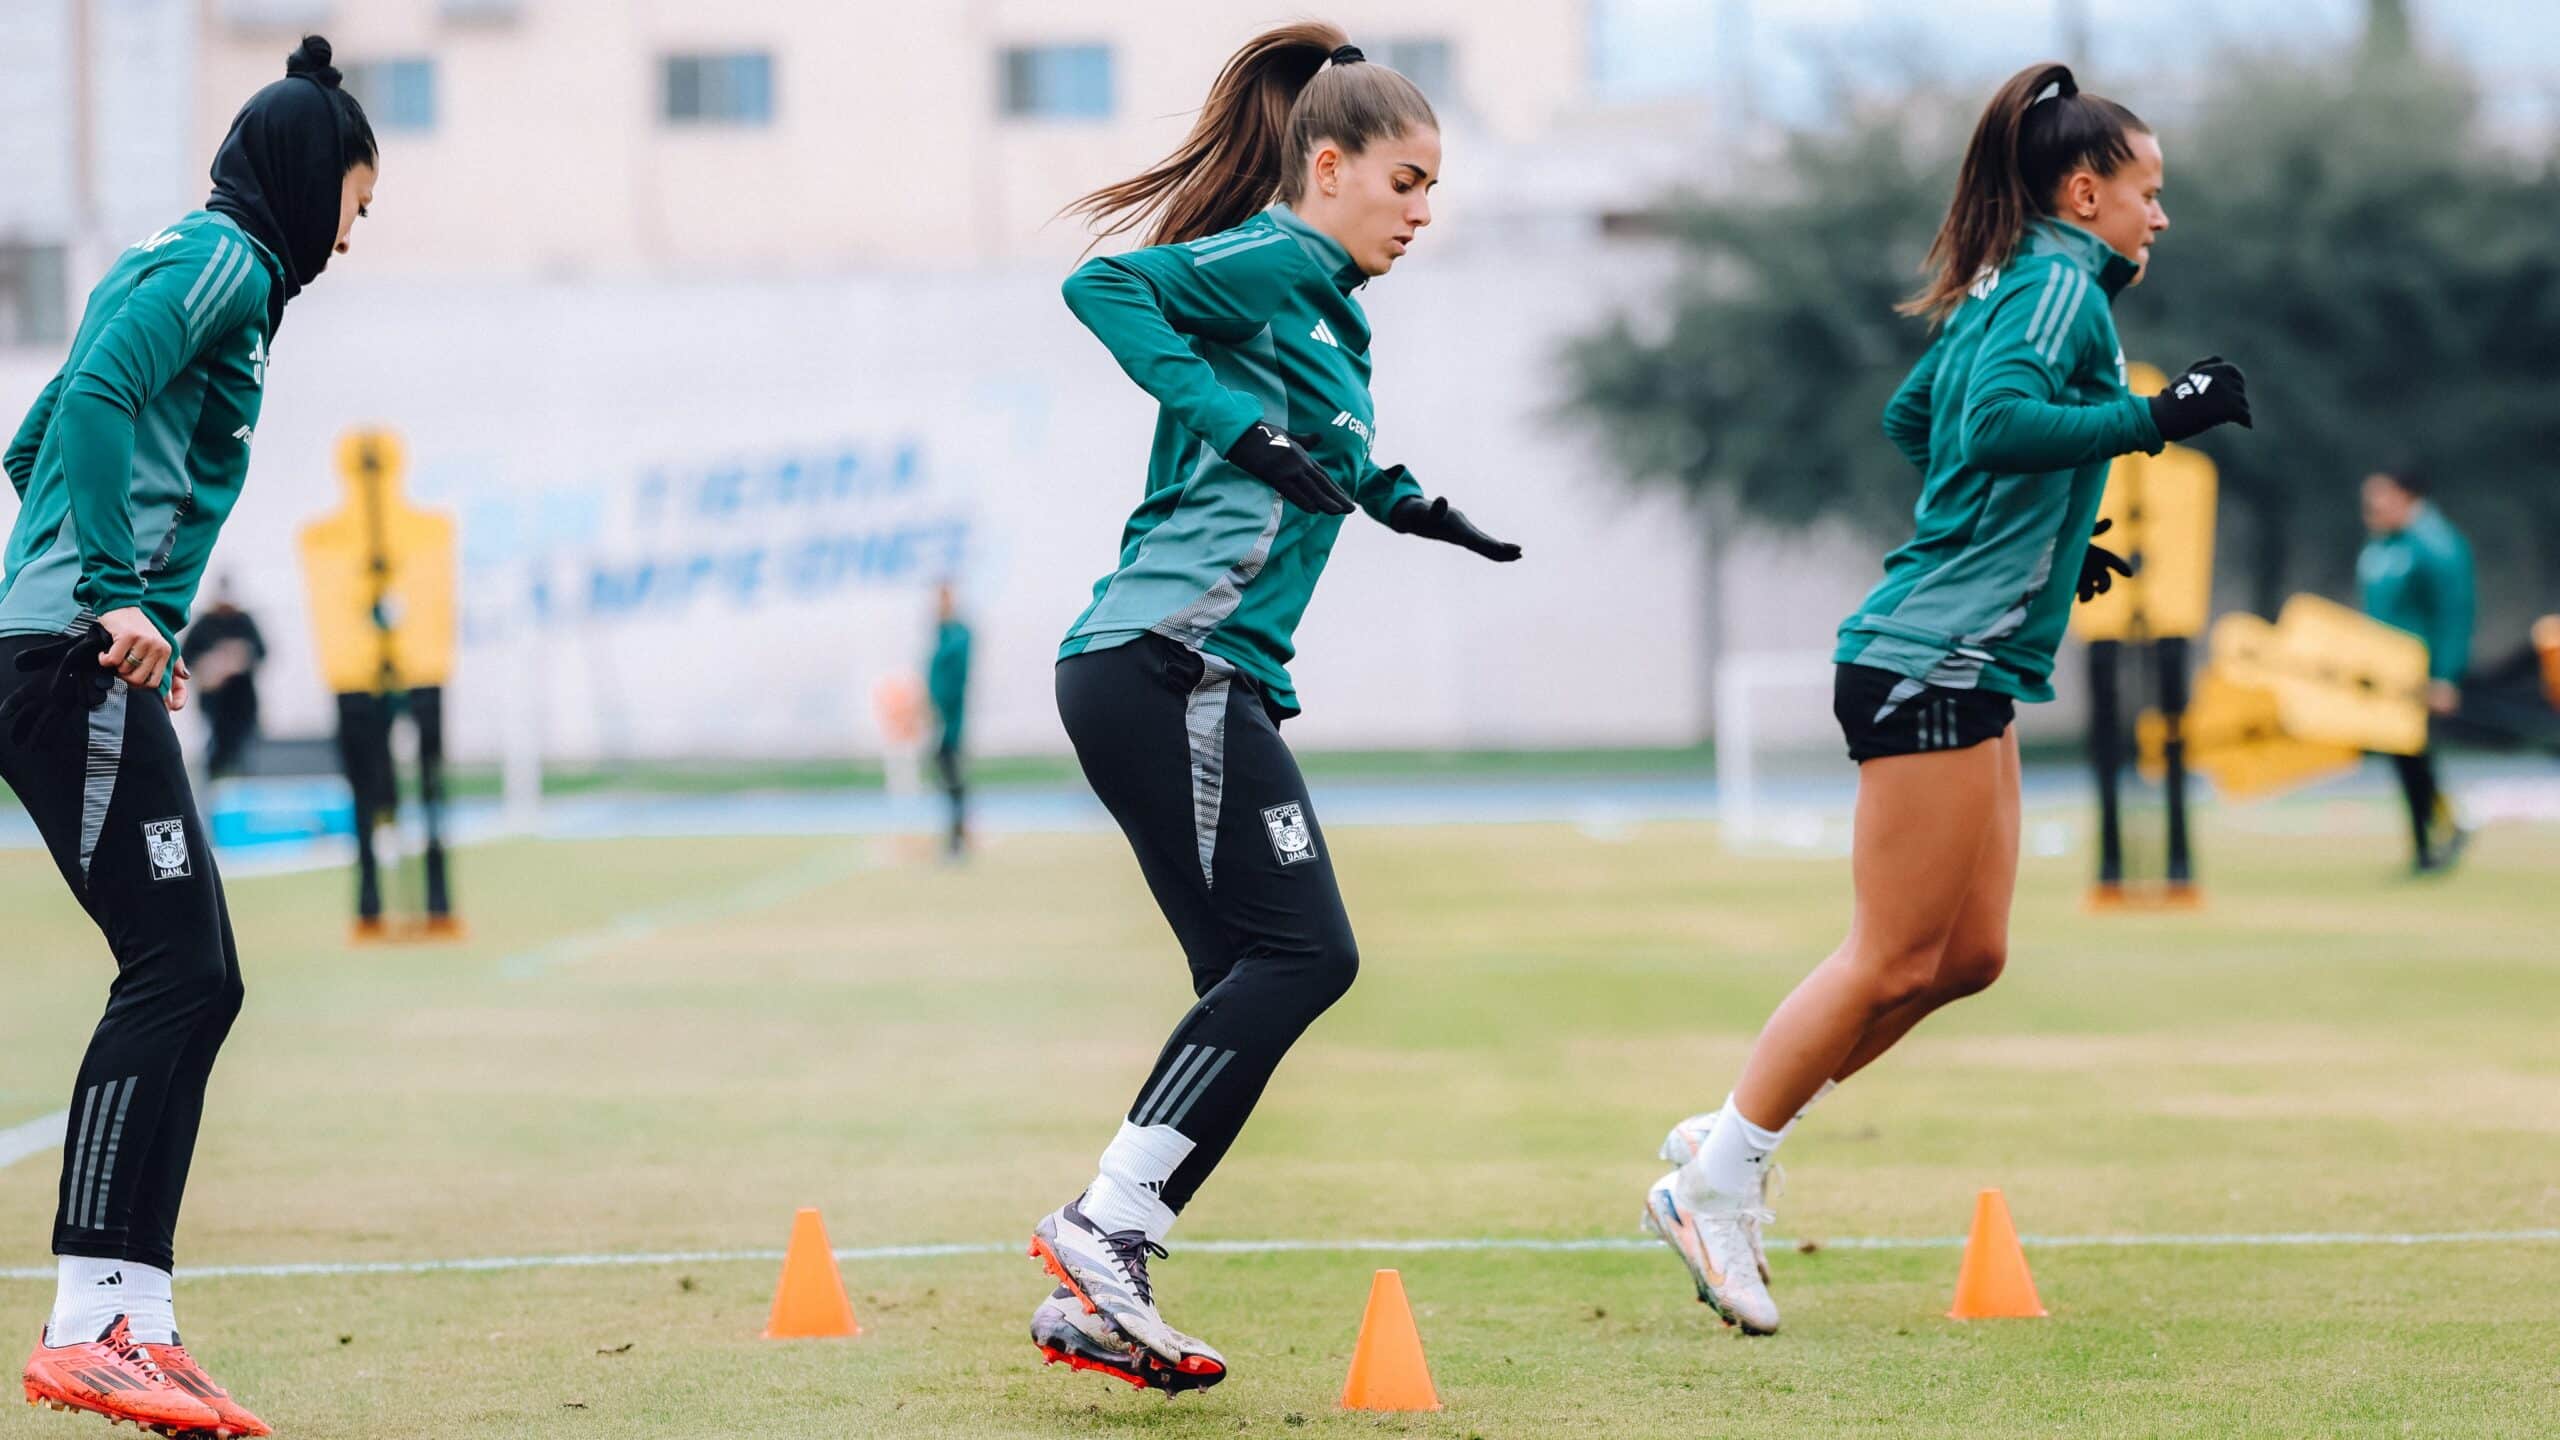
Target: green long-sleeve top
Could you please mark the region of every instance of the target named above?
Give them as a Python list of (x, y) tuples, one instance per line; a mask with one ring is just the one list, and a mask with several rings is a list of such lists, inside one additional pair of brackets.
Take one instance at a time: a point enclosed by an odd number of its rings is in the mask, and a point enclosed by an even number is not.
[(2475, 609), (2474, 568), (2469, 543), (2432, 504), (2421, 503), (2406, 528), (2370, 539), (2360, 552), (2357, 569), (2362, 609), (2376, 619), (2419, 637), (2427, 646), (2431, 679), (2457, 683), (2468, 666)]
[(939, 746), (946, 749), (958, 749), (963, 738), (972, 633), (967, 625), (954, 619), (938, 622), (934, 646), (927, 665), (927, 695), (939, 721)]
[(1199, 240), (1093, 259), (1063, 285), (1066, 304), (1160, 407), (1142, 499), (1127, 523), (1117, 564), (1066, 634), (1061, 659), (1155, 632), (1236, 665), (1284, 716), (1300, 709), (1286, 666), (1294, 655), (1294, 633), (1334, 544), (1344, 517), (1304, 512), (1222, 457), (1258, 421), (1298, 435), (1317, 464), (1381, 523), (1399, 500), (1421, 491), (1401, 467), (1382, 469), (1374, 462), (1369, 323), (1351, 292), (1368, 279), (1339, 245), (1279, 204), (1231, 229)]
[(2095, 236), (2063, 221), (2036, 221), (2009, 263), (1979, 278), (1886, 407), (1886, 435), (1924, 476), (1912, 539), (1886, 557), (1884, 578), (1840, 627), (1835, 658), (1953, 689), (1979, 688), (2029, 701), (2051, 700), (2050, 673), (2067, 622), (2079, 568), (2114, 456), (2163, 448), (2146, 401), (2129, 393), (2111, 303), (2138, 268)]
[(0, 635), (62, 632), (112, 610), (138, 606), (169, 639), (184, 629), (213, 546), (245, 479), (267, 361), (268, 295), (282, 275), (277, 261), (226, 217), (200, 210), (124, 252), (92, 291), (68, 357), (32, 407), (5, 453), (5, 470), (22, 500), (0, 575)]

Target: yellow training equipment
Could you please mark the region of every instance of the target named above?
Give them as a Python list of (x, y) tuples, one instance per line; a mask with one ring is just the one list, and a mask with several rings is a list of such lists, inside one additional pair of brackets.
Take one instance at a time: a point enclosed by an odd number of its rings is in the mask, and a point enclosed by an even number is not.
[(445, 685), (453, 670), (457, 641), (457, 553), (455, 525), (448, 516), (411, 507), (401, 493), (406, 453), (395, 433), (378, 429), (357, 429), (342, 437), (337, 456), (346, 494), (342, 508), (303, 527), (300, 544), (323, 677), (333, 693), (379, 693)]
[(2413, 755), (2426, 747), (2428, 729), (2426, 652), (2422, 640), (2318, 596), (2297, 595), (2287, 602), (2275, 626), (2250, 615), (2228, 615), (2213, 627), (2211, 670), (2227, 681), (2273, 692), (2285, 733), (2295, 739), (2363, 751)]
[[(2184, 717), (2183, 732), (2189, 766), (2209, 778), (2228, 799), (2258, 798), (2348, 770), (2359, 763), (2363, 752), (2350, 747), (2301, 740), (2285, 732), (2275, 691), (2236, 683), (2215, 668), (2200, 675), (2194, 698)], [(2166, 718), (2154, 710), (2139, 717), (2136, 730), (2142, 772), (2156, 781), (2165, 770)]]
[[(2202, 453), (2171, 444), (2156, 456), (2133, 453), (2118, 458), (2111, 467), (2099, 517), (2113, 524), (2096, 543), (2138, 562), (2135, 575), (2116, 578), (2109, 592), (2073, 609), (2072, 632), (2085, 641), (2140, 641), (2202, 634), (2209, 614), (2218, 481), (2216, 466)], [(2137, 364), (2128, 370), (2129, 387), (2139, 395), (2155, 394), (2166, 381), (2155, 367)]]

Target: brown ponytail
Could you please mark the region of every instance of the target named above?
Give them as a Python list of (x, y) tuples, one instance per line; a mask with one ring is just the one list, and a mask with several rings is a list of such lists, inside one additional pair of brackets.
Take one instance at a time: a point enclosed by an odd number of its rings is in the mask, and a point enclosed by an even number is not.
[(1374, 141), (1438, 124), (1427, 100), (1406, 76), (1362, 61), (1339, 26), (1309, 20), (1278, 27), (1257, 36), (1231, 57), (1215, 81), (1190, 134), (1171, 155), (1133, 178), (1093, 190), (1060, 211), (1086, 219), (1098, 242), (1145, 225), (1147, 245), (1183, 242), (1231, 228), (1272, 202), (1298, 200), (1307, 156), (1324, 140), (1356, 154)]
[(2002, 86), (1981, 114), (1963, 162), (1954, 197), (1922, 267), (1931, 277), (1922, 290), (1897, 307), (1902, 313), (1942, 320), (1961, 301), (1982, 270), (2008, 263), (2035, 217), (2049, 214), (2060, 182), (2083, 167), (2108, 176), (2133, 157), (2128, 135), (2149, 132), (2149, 127), (2122, 104), (2080, 91), (2069, 66), (2048, 61), (2019, 71)]

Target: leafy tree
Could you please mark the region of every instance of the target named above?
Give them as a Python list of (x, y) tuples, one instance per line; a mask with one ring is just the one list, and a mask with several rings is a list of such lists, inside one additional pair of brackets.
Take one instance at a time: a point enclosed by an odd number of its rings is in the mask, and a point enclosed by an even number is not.
[[(2379, 0), (2364, 45), (2326, 60), (2226, 57), (2191, 113), (2151, 116), (2164, 133), (2172, 227), (2158, 248), (2159, 277), (2119, 300), (2118, 315), (2132, 352), (2168, 366), (2217, 350), (2249, 371), (2257, 429), (2205, 437), (2224, 477), (2222, 572), (2268, 613), (2298, 583), (2343, 588), (2359, 536), (2353, 486), (2371, 468), (2417, 458), (2479, 544), (2491, 603), (2560, 602), (2560, 487), (2550, 478), (2560, 434), (2560, 167), (2502, 156), (2481, 139), (2468, 79), (2411, 54), (2402, 7)], [(1876, 429), (1884, 401), (1926, 342), (1924, 326), (1892, 314), (1941, 215), (1978, 96), (1966, 103), (1924, 92), (1897, 109), (1789, 140), (1775, 172), (1739, 194), (1679, 200), (1666, 217), (1683, 261), (1660, 305), (1606, 323), (1567, 352), (1570, 407), (1593, 425), (1629, 477), (1733, 504), (1754, 519), (1788, 528), (1843, 516), (1889, 540), (1905, 530), (1916, 479)]]

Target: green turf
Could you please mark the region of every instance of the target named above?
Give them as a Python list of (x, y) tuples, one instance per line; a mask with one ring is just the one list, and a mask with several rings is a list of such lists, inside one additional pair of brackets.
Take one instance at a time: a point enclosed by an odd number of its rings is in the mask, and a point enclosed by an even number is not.
[[(1753, 1026), (1841, 928), (1848, 882), (1838, 861), (1726, 857), (1702, 827), (1653, 826), (1597, 838), (1564, 826), (1340, 831), (1334, 836), (1364, 948), (1363, 981), (1300, 1049), (1158, 1268), (1172, 1319), (1225, 1347), (1236, 1378), (1175, 1404), (1037, 1364), (1021, 1328), (1043, 1285), (1029, 1261), (995, 1256), (856, 1262), (846, 1276), (870, 1333), (851, 1344), (759, 1341), (772, 1264), (181, 1282), (181, 1313), (194, 1348), (289, 1437), (1273, 1434), (1559, 1436), (2528, 1435), (2560, 1430), (2560, 1244), (2031, 1250), (2051, 1320), (1962, 1324), (1943, 1320), (1956, 1254), (1839, 1248), (1774, 1257), (1787, 1333), (1750, 1343), (1717, 1329), (1665, 1252), (1203, 1255), (1198, 1239), (1629, 1236), (1663, 1126), (1719, 1098)], [(839, 1245), (1010, 1241), (1080, 1184), (1185, 996), (1180, 962), (1116, 839), (1003, 840), (965, 870), (909, 863), (866, 841), (778, 840), (496, 846), (463, 853), (457, 881), (475, 938), (453, 949), (346, 949), (339, 875), (235, 883), (251, 1001), (218, 1076), (181, 1247), (192, 1264), (779, 1246), (795, 1205), (823, 1206)], [(2200, 916), (2085, 916), (2080, 857), (2029, 862), (2009, 976), (1838, 1095), (1790, 1142), (1780, 1232), (1820, 1238), (1954, 1234), (1980, 1185), (2000, 1185), (2030, 1234), (2509, 1230), (2560, 1226), (2560, 1045), (2554, 1045), (2560, 830), (2493, 830), (2448, 881), (2404, 881), (2382, 805), (2216, 815), (2200, 842), (2212, 905)], [(106, 976), (103, 949), (40, 855), (0, 854), (8, 1000), (0, 1006), (0, 1126), (59, 1107)], [(1434, 1416), (1358, 1417), (1334, 1409), (1370, 1269), (1401, 1267), (1448, 1407)], [(0, 1266), (43, 1264), (53, 1166), (39, 1158), (0, 1171)], [(6, 1408), (0, 1437), (99, 1433), (91, 1422)], [(7, 1281), (0, 1310), (31, 1331), (50, 1287)]]

